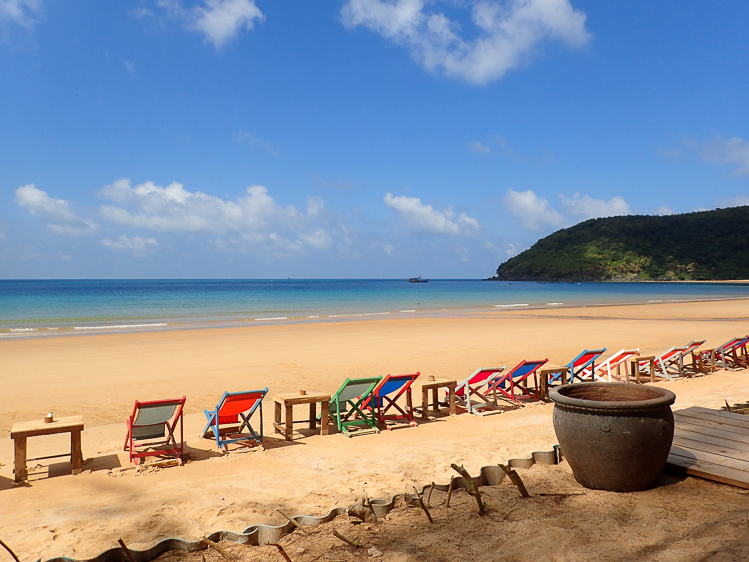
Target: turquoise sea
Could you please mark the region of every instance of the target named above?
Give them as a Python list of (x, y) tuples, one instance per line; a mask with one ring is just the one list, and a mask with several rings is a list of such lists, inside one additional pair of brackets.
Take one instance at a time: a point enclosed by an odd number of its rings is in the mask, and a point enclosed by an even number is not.
[(664, 283), (547, 283), (525, 282), (502, 283), (477, 280), (452, 280), (432, 279), (427, 283), (413, 284), (404, 279), (384, 280), (268, 280), (0, 280), (0, 339), (7, 338), (128, 331), (156, 330), (269, 323), (332, 321), (340, 318), (412, 314), (428, 312), (492, 309), (519, 309), (543, 307), (589, 306), (624, 303), (672, 302), (698, 300), (749, 298), (749, 285), (736, 284)]

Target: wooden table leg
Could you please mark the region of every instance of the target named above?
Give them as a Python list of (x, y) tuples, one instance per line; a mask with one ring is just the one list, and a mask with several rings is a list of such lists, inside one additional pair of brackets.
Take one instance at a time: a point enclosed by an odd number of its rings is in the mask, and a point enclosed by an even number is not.
[(449, 411), (450, 415), (456, 415), (456, 404), (455, 393), (456, 385), (452, 384), (454, 385), (449, 385), (448, 391), (449, 397)]
[(321, 435), (329, 435), (329, 401), (321, 401)]
[(290, 403), (285, 403), (285, 441), (292, 441), (293, 429), (293, 405)]
[(439, 399), (438, 388), (433, 388), (432, 391), (432, 411), (436, 413), (439, 412)]
[(422, 388), (422, 420), (428, 420), (428, 405), (429, 407), (428, 394), (429, 390), (425, 388)]
[(15, 437), (14, 441), (15, 457), (14, 461), (15, 473), (15, 482), (20, 482), (28, 478), (28, 473), (26, 463), (27, 439), (26, 437)]
[(81, 431), (75, 431), (71, 431), (71, 454), (72, 474), (79, 474), (82, 469), (83, 459), (81, 441)]
[(651, 383), (652, 383), (656, 382), (655, 367), (655, 363), (654, 359), (650, 359), (649, 364), (651, 376)]
[(316, 428), (316, 402), (310, 402), (309, 407), (309, 428), (313, 430)]
[(281, 428), (280, 430), (282, 420), (281, 418), (282, 410), (282, 406), (280, 401), (276, 400), (274, 407), (275, 408), (274, 415), (274, 427), (276, 433), (282, 433)]

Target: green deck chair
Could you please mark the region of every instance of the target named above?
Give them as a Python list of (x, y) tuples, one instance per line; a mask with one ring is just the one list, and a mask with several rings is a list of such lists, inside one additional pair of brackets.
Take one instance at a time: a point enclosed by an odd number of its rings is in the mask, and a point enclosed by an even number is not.
[(373, 399), (373, 390), (382, 377), (377, 377), (354, 379), (347, 378), (343, 384), (331, 398), (329, 409), (330, 415), (337, 428), (348, 437), (352, 436), (351, 429), (362, 427), (354, 432), (356, 434), (379, 433), (376, 423), (375, 409), (362, 408), (362, 404)]

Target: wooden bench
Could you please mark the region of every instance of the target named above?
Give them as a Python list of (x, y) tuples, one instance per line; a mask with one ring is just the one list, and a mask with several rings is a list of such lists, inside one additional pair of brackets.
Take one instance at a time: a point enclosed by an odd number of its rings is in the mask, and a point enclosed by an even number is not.
[[(15, 457), (15, 483), (28, 479), (27, 460), (39, 460), (70, 456), (74, 475), (80, 473), (83, 461), (81, 442), (81, 433), (85, 427), (82, 415), (59, 418), (50, 422), (45, 422), (44, 420), (15, 423), (11, 429), (11, 437), (14, 441)], [(69, 453), (27, 459), (27, 441), (29, 437), (62, 433), (71, 433), (71, 449)]]

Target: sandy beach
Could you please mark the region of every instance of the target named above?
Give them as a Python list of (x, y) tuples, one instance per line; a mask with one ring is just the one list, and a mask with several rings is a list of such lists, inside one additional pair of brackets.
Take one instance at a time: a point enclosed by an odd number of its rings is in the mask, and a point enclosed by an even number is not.
[[(116, 545), (120, 537), (133, 548), (144, 548), (166, 537), (198, 538), (221, 528), (240, 532), (252, 523), (284, 523), (280, 513), (320, 515), (337, 506), (351, 505), (365, 494), (372, 498), (386, 497), (432, 482), (449, 482), (452, 463), (463, 464), (473, 475), (482, 467), (551, 448), (556, 442), (551, 420), (552, 404), (535, 404), (513, 411), (481, 417), (464, 414), (442, 417), (413, 427), (347, 439), (344, 435), (300, 435), (288, 443), (272, 432), (273, 394), (300, 390), (334, 392), (345, 378), (416, 372), (461, 380), (480, 366), (516, 365), (522, 359), (548, 358), (551, 364), (564, 365), (584, 349), (607, 347), (605, 357), (621, 348), (639, 347), (643, 355), (656, 355), (673, 346), (704, 339), (708, 348), (749, 331), (749, 300), (504, 311), (488, 310), (442, 316), (416, 314), (412, 317), (211, 329), (0, 340), (0, 506), (0, 536), (24, 560), (62, 556), (86, 559)], [(142, 472), (115, 470), (130, 465), (124, 450), (125, 422), (136, 400), (179, 397), (187, 395), (185, 425), (188, 461), (182, 466)], [(67, 459), (34, 462), (28, 486), (13, 484), (13, 443), (7, 435), (14, 422), (40, 419), (51, 410), (58, 417), (82, 413), (86, 426), (83, 436), (84, 473), (72, 476)], [(203, 409), (213, 407), (223, 392), (267, 387), (270, 393), (265, 403), (265, 448), (221, 455), (211, 441), (199, 437), (205, 420)], [(749, 401), (745, 371), (719, 372), (706, 377), (660, 383), (677, 394), (674, 410), (694, 405), (718, 408), (725, 402)], [(701, 482), (699, 493), (690, 493), (690, 478), (652, 492), (667, 506), (681, 490), (695, 502), (720, 492), (723, 509), (746, 504), (746, 495), (736, 488)], [(41, 456), (66, 451), (66, 436), (29, 439), (29, 456)], [(643, 534), (621, 536), (621, 549), (639, 549), (652, 539)], [(698, 559), (707, 547), (695, 539), (693, 550), (685, 549), (677, 559)], [(536, 551), (549, 559), (567, 557), (546, 537), (547, 550)], [(587, 496), (599, 502), (608, 497), (621, 499), (631, 495), (597, 493)], [(637, 525), (648, 525), (656, 515), (639, 513)], [(749, 526), (735, 528), (737, 536), (749, 537)], [(566, 474), (565, 488), (580, 490)], [(545, 478), (528, 476), (540, 487)]]

